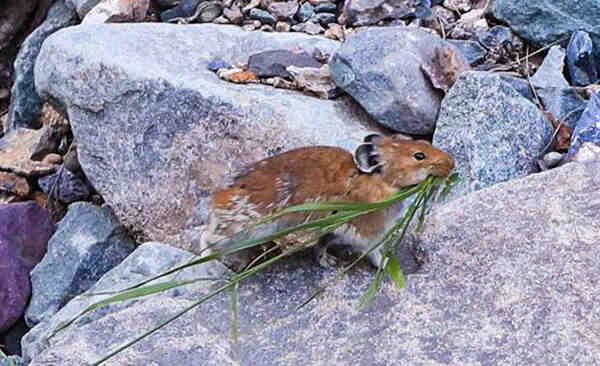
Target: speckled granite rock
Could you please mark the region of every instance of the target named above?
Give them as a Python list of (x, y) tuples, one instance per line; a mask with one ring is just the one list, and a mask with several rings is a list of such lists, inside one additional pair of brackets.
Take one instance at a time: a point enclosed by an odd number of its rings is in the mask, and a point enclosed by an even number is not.
[[(428, 218), (419, 242), (429, 251), (428, 261), (420, 273), (408, 276), (407, 289), (398, 292), (388, 280), (384, 283), (381, 295), (363, 312), (356, 310), (360, 296), (367, 288), (375, 270), (365, 264), (345, 275), (320, 297), (299, 311), (295, 310), (315, 287), (333, 276), (333, 270), (321, 268), (301, 256), (290, 258), (241, 285), (239, 315), (240, 343), (234, 358), (230, 337), (230, 295), (219, 296), (182, 317), (111, 361), (114, 365), (180, 364), (269, 366), (274, 365), (506, 365), (561, 364), (591, 365), (600, 362), (593, 326), (600, 323), (598, 268), (600, 264), (600, 233), (598, 229), (600, 192), (599, 162), (591, 164), (572, 163), (550, 171), (490, 187), (438, 207)], [(72, 301), (49, 322), (34, 328), (23, 340), (25, 357), (34, 366), (55, 362), (65, 366), (85, 364), (94, 361), (176, 311), (192, 304), (204, 291), (201, 284), (159, 296), (143, 299), (127, 307), (122, 304), (96, 311), (45, 342), (48, 331), (62, 320), (68, 319), (89, 303), (90, 299), (80, 297)], [(145, 275), (158, 272), (186, 258), (180, 251), (157, 244), (145, 244), (119, 266), (105, 276), (92, 291), (120, 288), (140, 280)], [(164, 263), (151, 272), (141, 263), (147, 260)], [(197, 268), (187, 275), (203, 276), (203, 271)]]
[(433, 144), (448, 152), (455, 157), (457, 164), (455, 171), (460, 175), (461, 180), (450, 195), (456, 197), (497, 183), (524, 176), (537, 171), (536, 160), (550, 139), (553, 131), (551, 124), (534, 104), (525, 98), (497, 75), (492, 73), (472, 71), (461, 75), (443, 100), (433, 140)]
[[(299, 34), (270, 34), (262, 32), (246, 32), (235, 26), (211, 25), (182, 25), (154, 24), (113, 24), (70, 27), (53, 34), (44, 44), (36, 65), (36, 88), (44, 98), (54, 98), (66, 106), (73, 132), (78, 143), (79, 161), (88, 179), (114, 210), (119, 220), (141, 237), (159, 240), (178, 235), (185, 228), (201, 224), (205, 213), (201, 208), (206, 204), (210, 192), (246, 165), (275, 153), (304, 145), (321, 144), (354, 148), (364, 136), (377, 128), (371, 119), (348, 97), (330, 101), (262, 85), (237, 85), (221, 80), (207, 68), (210, 61), (218, 57), (234, 64), (247, 61), (250, 55), (267, 50), (300, 48), (311, 55), (316, 48), (329, 55), (340, 45), (336, 41)], [(187, 248), (191, 244), (176, 238), (173, 243)], [(164, 58), (165, 50), (178, 56)]]

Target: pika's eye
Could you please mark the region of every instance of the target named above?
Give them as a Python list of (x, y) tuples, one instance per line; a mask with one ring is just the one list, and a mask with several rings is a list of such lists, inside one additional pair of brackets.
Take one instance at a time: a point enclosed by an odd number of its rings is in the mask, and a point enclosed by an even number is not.
[(418, 152), (413, 155), (416, 160), (424, 160), (426, 157), (425, 153), (421, 152)]

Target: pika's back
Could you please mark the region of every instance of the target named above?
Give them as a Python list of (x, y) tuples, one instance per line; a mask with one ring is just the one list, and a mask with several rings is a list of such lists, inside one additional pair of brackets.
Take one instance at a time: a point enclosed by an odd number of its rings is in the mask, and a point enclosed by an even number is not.
[(342, 200), (349, 190), (349, 183), (359, 172), (354, 162), (352, 154), (341, 148), (325, 146), (315, 146), (296, 149), (262, 160), (253, 165), (247, 172), (236, 177), (233, 184), (226, 188), (214, 193), (213, 207), (218, 209), (227, 210), (240, 203), (240, 200), (253, 205), (260, 214), (266, 214), (288, 206), (308, 202), (331, 200)]

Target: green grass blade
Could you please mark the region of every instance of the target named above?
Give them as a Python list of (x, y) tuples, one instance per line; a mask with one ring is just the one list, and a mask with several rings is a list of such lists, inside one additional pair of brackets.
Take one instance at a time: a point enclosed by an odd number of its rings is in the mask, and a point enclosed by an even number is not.
[(236, 282), (234, 286), (231, 289), (231, 308), (232, 316), (231, 325), (231, 329), (232, 347), (234, 358), (235, 359), (239, 360), (240, 354), (239, 326), (238, 322), (239, 316), (239, 282)]
[(385, 276), (385, 272), (379, 267), (376, 273), (374, 278), (365, 294), (361, 298), (359, 305), (359, 309), (364, 309), (375, 297), (381, 288), (382, 282)]
[(400, 264), (396, 256), (390, 253), (387, 258), (388, 258), (387, 264), (385, 266), (385, 270), (390, 277), (396, 285), (397, 289), (403, 289), (405, 286), (405, 278)]

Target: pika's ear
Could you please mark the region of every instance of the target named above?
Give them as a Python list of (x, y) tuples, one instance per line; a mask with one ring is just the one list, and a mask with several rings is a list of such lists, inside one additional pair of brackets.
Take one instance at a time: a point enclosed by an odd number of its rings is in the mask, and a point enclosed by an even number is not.
[(354, 155), (354, 161), (357, 167), (361, 172), (370, 174), (372, 173), (379, 172), (381, 167), (383, 166), (383, 163), (379, 161), (379, 155), (376, 150), (375, 146), (371, 143), (363, 143), (356, 148)]

